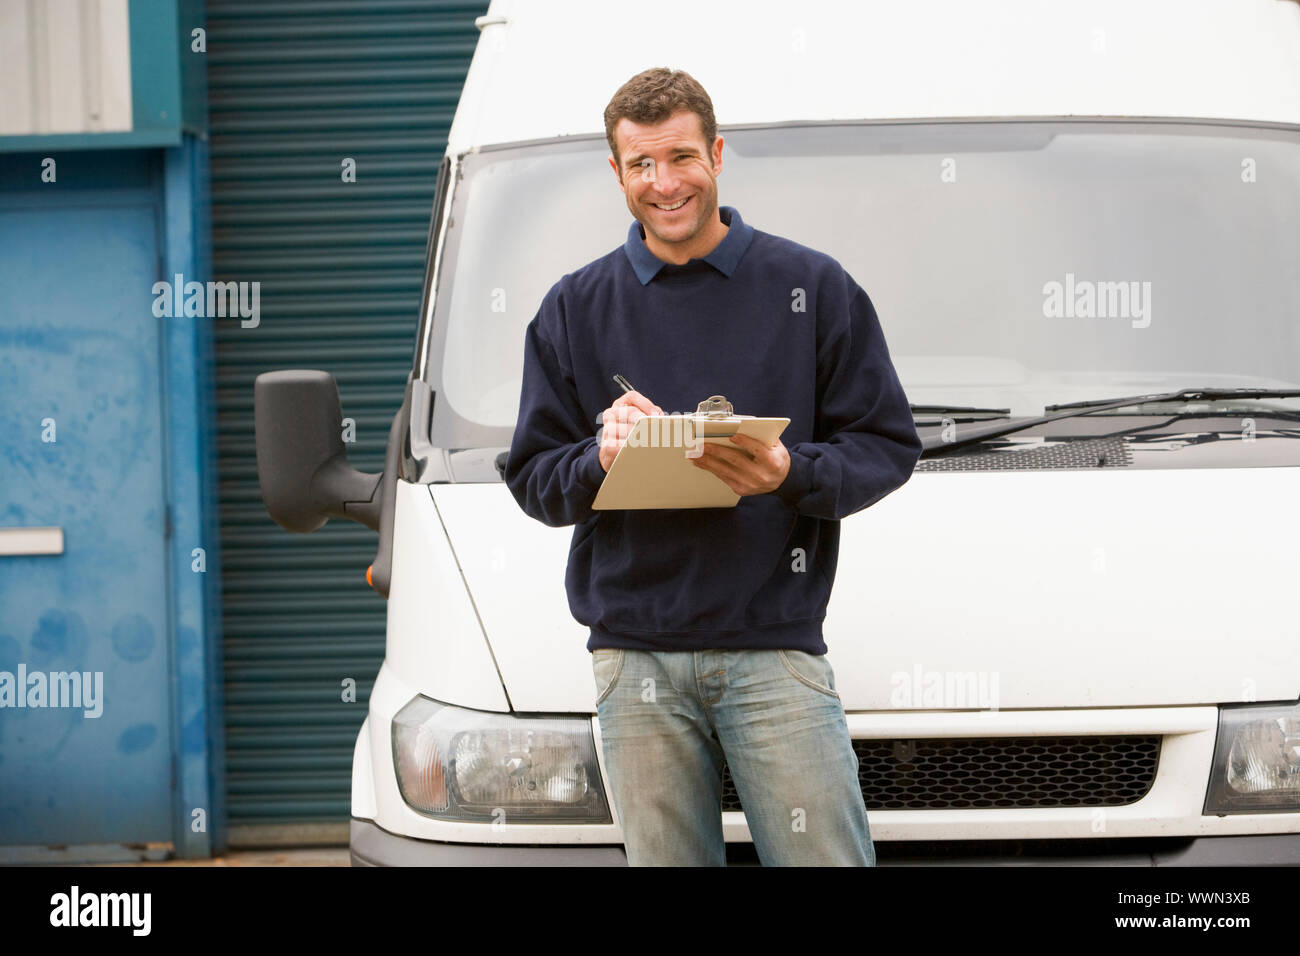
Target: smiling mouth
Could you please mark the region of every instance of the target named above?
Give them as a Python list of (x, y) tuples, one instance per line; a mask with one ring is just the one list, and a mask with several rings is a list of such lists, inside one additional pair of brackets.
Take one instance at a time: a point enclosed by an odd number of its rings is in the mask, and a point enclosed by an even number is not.
[(650, 203), (661, 211), (670, 212), (675, 211), (683, 207), (693, 197), (687, 197), (684, 199), (680, 200), (676, 203), (671, 205), (655, 203)]

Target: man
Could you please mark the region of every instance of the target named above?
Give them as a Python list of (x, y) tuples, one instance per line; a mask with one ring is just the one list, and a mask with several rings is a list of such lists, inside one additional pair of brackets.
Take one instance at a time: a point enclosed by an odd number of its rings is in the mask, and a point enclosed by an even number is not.
[[(707, 92), (686, 72), (652, 68), (630, 79), (604, 111), (611, 164), (634, 221), (623, 246), (563, 277), (551, 288), (527, 329), (520, 410), (504, 476), (523, 511), (550, 526), (575, 525), (565, 583), (571, 611), (589, 629), (602, 749), (630, 865), (726, 865), (721, 810), (723, 761), (733, 777), (760, 860), (766, 865), (875, 865), (854, 752), (821, 632), (838, 556), (839, 519), (865, 508), (907, 482), (922, 448), (870, 299), (832, 257), (745, 224), (736, 208), (717, 204), (722, 145)], [(791, 418), (783, 439), (770, 448), (744, 435), (704, 447), (694, 466), (707, 469), (742, 497), (735, 508), (592, 511), (590, 506), (616, 454), (638, 418), (668, 408), (693, 412), (701, 400), (720, 392), (740, 413)], [(615, 373), (644, 391), (620, 392)]]

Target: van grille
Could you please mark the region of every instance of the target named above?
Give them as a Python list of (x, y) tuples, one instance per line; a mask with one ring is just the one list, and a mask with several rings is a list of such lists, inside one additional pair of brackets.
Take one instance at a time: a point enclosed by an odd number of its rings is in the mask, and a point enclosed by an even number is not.
[[(1157, 770), (1161, 736), (1052, 736), (907, 739), (854, 739), (853, 746), (859, 762), (859, 780), (867, 810), (892, 809), (1041, 808), (1089, 806), (1113, 807), (1134, 804), (1149, 792)], [(722, 810), (739, 811), (743, 809), (728, 767), (724, 764)]]
[(1013, 444), (1008, 443), (1008, 450), (988, 451), (989, 442), (973, 444), (968, 452), (957, 449), (937, 457), (919, 460), (914, 470), (918, 472), (975, 471), (1065, 470), (1126, 467), (1132, 464), (1132, 453), (1127, 442), (1118, 436), (1099, 439), (1067, 441), (1025, 449), (1015, 450)]

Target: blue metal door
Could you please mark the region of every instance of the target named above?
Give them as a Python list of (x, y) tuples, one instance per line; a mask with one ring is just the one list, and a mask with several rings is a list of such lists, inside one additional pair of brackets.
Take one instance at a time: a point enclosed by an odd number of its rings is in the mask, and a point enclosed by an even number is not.
[[(172, 728), (169, 657), (165, 505), (160, 366), (160, 323), (203, 319), (159, 319), (151, 311), (159, 268), (158, 189), (148, 180), (131, 189), (95, 191), (51, 187), (48, 192), (0, 195), (0, 540), (0, 635), (0, 788), (0, 845), (140, 843), (172, 840)], [(62, 553), (31, 554), (57, 546), (57, 531), (18, 533), (22, 529), (62, 529)]]

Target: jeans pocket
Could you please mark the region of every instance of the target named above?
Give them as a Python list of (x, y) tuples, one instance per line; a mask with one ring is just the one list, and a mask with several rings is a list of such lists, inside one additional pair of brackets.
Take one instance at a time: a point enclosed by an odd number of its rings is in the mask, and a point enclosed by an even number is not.
[(617, 683), (622, 668), (625, 655), (624, 649), (606, 648), (597, 648), (592, 653), (592, 663), (597, 693), (597, 706), (604, 701)]
[(834, 687), (834, 674), (826, 655), (815, 655), (804, 651), (789, 649), (782, 649), (777, 652), (782, 662), (791, 675), (804, 684), (837, 700), (839, 696)]

